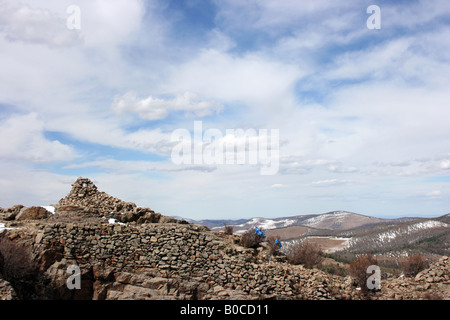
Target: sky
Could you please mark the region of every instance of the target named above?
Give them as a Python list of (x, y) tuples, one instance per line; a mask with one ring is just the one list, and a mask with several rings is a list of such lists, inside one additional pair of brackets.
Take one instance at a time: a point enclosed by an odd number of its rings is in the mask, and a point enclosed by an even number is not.
[[(425, 1), (239, 0), (21, 0), (1, 0), (0, 5), (0, 207), (55, 204), (70, 191), (71, 185), (78, 177), (88, 177), (103, 191), (123, 200), (169, 215), (195, 219), (235, 219), (257, 217), (271, 218), (343, 210), (379, 217), (421, 216), (434, 217), (450, 213), (450, 2), (445, 0)], [(234, 146), (222, 159), (221, 147)]]

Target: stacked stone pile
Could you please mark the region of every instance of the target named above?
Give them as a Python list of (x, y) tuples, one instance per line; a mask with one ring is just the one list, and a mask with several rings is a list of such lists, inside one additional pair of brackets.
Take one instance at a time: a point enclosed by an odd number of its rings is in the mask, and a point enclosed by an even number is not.
[(443, 283), (450, 284), (450, 260), (447, 256), (440, 258), (440, 260), (434, 264), (429, 268), (418, 273), (415, 277), (415, 281), (426, 283)]
[(420, 272), (414, 277), (407, 277), (403, 275), (397, 278), (392, 278), (381, 281), (381, 290), (374, 297), (375, 299), (404, 300), (433, 299), (450, 299), (450, 260), (448, 257), (444, 256), (437, 262), (433, 264), (428, 268)]
[(22, 205), (16, 205), (10, 208), (4, 209), (0, 209), (0, 220), (10, 221), (47, 219), (70, 222), (71, 221), (85, 221), (90, 218), (99, 218), (114, 219), (120, 222), (125, 223), (135, 222), (139, 224), (144, 223), (188, 223), (185, 221), (176, 219), (162, 215), (148, 208), (142, 207), (138, 207), (134, 202), (126, 202), (98, 190), (96, 185), (90, 179), (80, 177), (72, 184), (72, 188), (68, 195), (60, 200), (58, 204), (54, 205), (55, 209), (54, 215), (43, 207), (25, 207)]
[(126, 202), (98, 190), (97, 186), (88, 178), (79, 177), (72, 185), (72, 189), (66, 197), (60, 200), (56, 208), (56, 214), (59, 215), (73, 217), (75, 212), (79, 215), (101, 216), (107, 218), (112, 218), (124, 223), (130, 222), (143, 223), (147, 222), (152, 223), (165, 223), (170, 222), (185, 223), (170, 217), (164, 216), (148, 208), (138, 207), (134, 202)]
[(72, 188), (67, 196), (58, 202), (59, 207), (66, 207), (70, 206), (83, 208), (88, 212), (96, 213), (104, 215), (113, 212), (133, 212), (137, 206), (135, 203), (129, 202), (125, 202), (107, 194), (107, 193), (98, 191), (97, 186), (89, 179), (80, 177), (72, 184)]

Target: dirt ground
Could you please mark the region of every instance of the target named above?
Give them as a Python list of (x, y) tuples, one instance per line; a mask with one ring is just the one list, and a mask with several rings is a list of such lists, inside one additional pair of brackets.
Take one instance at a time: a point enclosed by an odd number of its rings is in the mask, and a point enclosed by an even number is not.
[(267, 237), (272, 236), (279, 236), (282, 241), (290, 240), (298, 238), (303, 236), (307, 234), (309, 228), (304, 226), (291, 226), (289, 227), (281, 228), (265, 230), (266, 235)]
[(320, 246), (321, 247), (323, 252), (328, 253), (332, 253), (338, 250), (344, 249), (347, 245), (348, 239), (332, 237), (308, 237), (307, 240)]

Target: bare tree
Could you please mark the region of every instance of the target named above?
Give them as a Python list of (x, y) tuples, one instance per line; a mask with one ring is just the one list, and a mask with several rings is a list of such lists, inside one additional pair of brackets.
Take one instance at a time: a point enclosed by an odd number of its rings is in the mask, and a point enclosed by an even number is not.
[(355, 280), (361, 289), (362, 293), (367, 293), (369, 289), (367, 286), (367, 280), (371, 274), (367, 272), (368, 267), (372, 265), (378, 265), (378, 260), (371, 255), (373, 254), (367, 254), (365, 255), (361, 255), (357, 260), (350, 264), (349, 269), (349, 273)]
[(287, 248), (286, 253), (287, 258), (290, 263), (295, 265), (300, 264), (304, 265), (306, 268), (310, 268), (321, 263), (323, 259), (323, 253), (321, 247), (317, 244), (305, 240), (303, 241), (294, 243)]
[(34, 284), (39, 270), (39, 266), (32, 257), (31, 248), (26, 245), (10, 239), (5, 236), (0, 238), (0, 256), (2, 257), (0, 263), (0, 272), (7, 281), (13, 286), (20, 298), (25, 299), (29, 299), (34, 291)]
[(428, 267), (428, 262), (424, 259), (422, 255), (418, 254), (414, 254), (402, 262), (402, 269), (403, 273), (407, 276), (414, 276), (418, 274), (421, 271)]
[(278, 236), (270, 236), (269, 238), (268, 236), (267, 242), (269, 250), (270, 255), (276, 255), (280, 252), (281, 246), (282, 248), (280, 237)]
[(265, 232), (255, 227), (248, 230), (241, 235), (240, 244), (245, 247), (248, 248), (255, 248), (263, 241), (265, 237)]

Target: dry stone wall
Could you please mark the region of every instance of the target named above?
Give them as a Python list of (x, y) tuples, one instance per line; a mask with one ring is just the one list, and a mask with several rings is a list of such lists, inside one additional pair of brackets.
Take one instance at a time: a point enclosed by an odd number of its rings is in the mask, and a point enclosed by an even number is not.
[[(329, 296), (325, 279), (316, 290), (305, 291), (300, 284), (303, 279), (301, 275), (303, 267), (293, 268), (284, 264), (261, 262), (256, 250), (243, 248), (226, 241), (226, 236), (208, 230), (204, 227), (196, 225), (162, 224), (123, 225), (117, 224), (54, 224), (41, 225), (35, 236), (35, 246), (42, 252), (51, 248), (59, 252), (59, 261), (54, 262), (62, 268), (74, 263), (86, 274), (95, 269), (96, 276), (92, 276), (93, 296), (113, 299), (144, 297), (157, 299), (164, 298), (240, 299), (263, 298), (291, 298), (303, 294), (302, 298), (325, 298)], [(155, 288), (146, 288), (151, 281), (166, 285), (164, 290), (155, 292)], [(171, 284), (173, 292), (167, 289), (167, 284)], [(142, 279), (139, 274), (151, 274)], [(106, 272), (109, 276), (101, 276)]]

